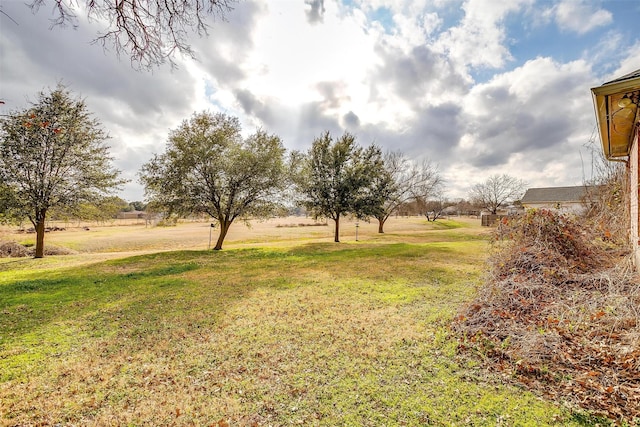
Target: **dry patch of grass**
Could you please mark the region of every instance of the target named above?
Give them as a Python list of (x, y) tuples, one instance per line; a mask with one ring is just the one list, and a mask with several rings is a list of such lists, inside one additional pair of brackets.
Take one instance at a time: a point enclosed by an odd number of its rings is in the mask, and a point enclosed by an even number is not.
[[(45, 246), (50, 245), (65, 247), (83, 253), (96, 253), (169, 250), (202, 250), (208, 248), (210, 232), (214, 244), (219, 231), (218, 227), (211, 229), (210, 222), (195, 222), (185, 221), (171, 227), (146, 226), (142, 223), (123, 223), (115, 221), (106, 225), (82, 224), (76, 227), (66, 226), (64, 231), (49, 233), (45, 235)], [(238, 220), (233, 224), (225, 241), (225, 249), (248, 243), (285, 242), (302, 239), (316, 240), (332, 238), (332, 227), (302, 227), (290, 228), (280, 227), (295, 221), (302, 221), (302, 219), (292, 217), (250, 221), (248, 225)], [(4, 227), (0, 241), (9, 241), (31, 246), (35, 244), (35, 234), (19, 234), (16, 229)]]
[[(46, 234), (45, 245), (66, 248), (83, 254), (90, 253), (143, 252), (170, 250), (203, 250), (208, 248), (210, 232), (214, 244), (219, 230), (215, 228), (211, 229), (210, 222), (181, 222), (173, 227), (159, 227), (147, 226), (143, 223), (115, 221), (107, 224), (81, 224), (75, 227), (63, 223), (57, 224), (66, 230)], [(316, 223), (309, 218), (295, 217), (284, 217), (265, 220), (253, 220), (247, 224), (237, 220), (231, 227), (224, 243), (224, 250), (242, 247), (298, 245), (302, 243), (321, 242), (333, 242), (334, 225), (332, 221), (328, 221), (326, 226), (307, 226)], [(454, 221), (444, 220), (430, 223), (421, 217), (400, 217), (390, 219), (385, 226), (386, 234), (378, 235), (376, 221), (369, 222), (359, 221), (359, 241), (377, 240), (407, 242), (414, 241), (418, 243), (430, 239), (434, 241), (440, 240), (440, 234), (449, 232), (448, 240), (455, 232), (469, 238), (469, 230), (480, 230), (479, 219), (459, 218)], [(4, 227), (0, 229), (0, 242), (15, 242), (32, 247), (35, 243), (35, 234), (18, 233), (16, 228)], [(356, 221), (346, 218), (341, 220), (341, 241), (346, 242), (355, 242)]]
[[(33, 257), (35, 253), (35, 248), (22, 245), (15, 242), (8, 242), (0, 244), (0, 258), (8, 258)], [(68, 255), (76, 253), (76, 252), (67, 248), (49, 245), (45, 247), (44, 253), (46, 256), (59, 255)]]

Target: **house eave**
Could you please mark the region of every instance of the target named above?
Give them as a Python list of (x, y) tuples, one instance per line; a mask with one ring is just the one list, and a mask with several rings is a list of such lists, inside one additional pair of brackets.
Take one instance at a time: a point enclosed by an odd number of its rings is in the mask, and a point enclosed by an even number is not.
[[(605, 157), (610, 160), (620, 160), (628, 157), (638, 121), (638, 110), (637, 101), (640, 96), (640, 78), (635, 77), (629, 79), (608, 83), (591, 89), (600, 137)], [(636, 100), (623, 107), (623, 98), (628, 98)]]

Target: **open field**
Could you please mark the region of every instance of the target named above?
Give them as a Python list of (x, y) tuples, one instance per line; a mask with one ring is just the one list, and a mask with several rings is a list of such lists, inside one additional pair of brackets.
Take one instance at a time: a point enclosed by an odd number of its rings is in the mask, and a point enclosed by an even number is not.
[[(472, 298), (479, 283), (487, 246), (479, 221), (465, 219), (428, 223), (420, 218), (390, 219), (384, 235), (377, 235), (377, 224), (360, 223), (356, 243), (354, 222), (342, 224), (342, 244), (332, 243), (332, 226), (290, 226), (314, 221), (288, 218), (253, 224), (251, 230), (235, 223), (222, 252), (207, 251), (209, 224), (189, 223), (170, 228), (135, 226), (92, 227), (47, 234), (46, 242), (78, 250), (78, 255), (32, 259), (0, 259), (0, 425), (137, 425), (216, 426), (344, 425), (351, 426), (484, 425), (491, 426), (590, 425), (591, 418), (505, 383), (481, 370), (474, 361), (458, 357), (448, 325), (461, 305)], [(27, 243), (33, 236), (4, 231), (3, 237)]]
[[(173, 250), (183, 249), (190, 250), (208, 249), (210, 230), (214, 244), (219, 230), (211, 227), (209, 222), (182, 222), (174, 227), (159, 227), (145, 226), (144, 221), (124, 220), (116, 220), (102, 225), (89, 223), (78, 225), (71, 225), (60, 222), (50, 222), (47, 226), (67, 228), (62, 232), (46, 233), (46, 243), (70, 248), (82, 253)], [(231, 227), (225, 240), (224, 249), (261, 245), (266, 242), (270, 245), (283, 245), (313, 242), (333, 242), (334, 222), (302, 217), (286, 217), (257, 221), (251, 221), (248, 225), (238, 220)], [(341, 219), (341, 240), (345, 242), (355, 241), (356, 222), (358, 226), (359, 241), (377, 238), (377, 221), (368, 222)], [(402, 233), (405, 240), (412, 231), (423, 231), (425, 219), (419, 217), (411, 218), (391, 218), (385, 228), (386, 234)], [(0, 228), (0, 240), (12, 240), (25, 244), (35, 244), (35, 234), (18, 233), (16, 227)], [(479, 221), (473, 218), (461, 218), (464, 223), (477, 225)]]

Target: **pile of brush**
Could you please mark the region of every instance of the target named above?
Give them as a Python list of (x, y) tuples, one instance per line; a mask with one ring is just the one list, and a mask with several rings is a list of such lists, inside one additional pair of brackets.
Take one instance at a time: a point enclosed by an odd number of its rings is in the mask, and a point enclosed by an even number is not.
[(460, 351), (481, 356), (488, 368), (505, 373), (505, 377), (518, 379), (521, 383), (553, 399), (563, 400), (604, 416), (620, 421), (631, 421), (640, 416), (640, 287), (632, 269), (628, 249), (610, 241), (605, 233), (595, 227), (585, 227), (574, 217), (547, 210), (532, 210), (516, 218), (504, 221), (496, 228), (486, 279), (476, 298), (459, 313), (453, 325), (460, 337)]

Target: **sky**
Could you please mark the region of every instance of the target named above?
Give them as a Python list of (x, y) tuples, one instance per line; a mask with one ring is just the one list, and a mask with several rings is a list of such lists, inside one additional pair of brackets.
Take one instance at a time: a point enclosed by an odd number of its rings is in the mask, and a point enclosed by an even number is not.
[(529, 187), (581, 185), (592, 176), (590, 142), (596, 137), (596, 121), (590, 89), (640, 68), (640, 2), (633, 0), (264, 0), (240, 0), (223, 20), (211, 19), (208, 37), (189, 36), (197, 59), (175, 56), (176, 70), (166, 64), (148, 71), (133, 68), (129, 59), (92, 42), (104, 25), (79, 13), (77, 27), (51, 28), (52, 0), (34, 14), (22, 0), (0, 0), (0, 101), (0, 116), (28, 107), (41, 92), (55, 88), (60, 81), (76, 96), (82, 98), (108, 134), (115, 167), (130, 181), (118, 195), (129, 201), (144, 200), (144, 191), (135, 174), (156, 153), (164, 152), (169, 132), (198, 111), (221, 112), (239, 118), (246, 136), (260, 128), (281, 138), (287, 150), (308, 150), (314, 139), (327, 130), (336, 138), (347, 131), (355, 135), (360, 145), (378, 144), (385, 151), (399, 151), (415, 161), (427, 160), (436, 165), (445, 181), (445, 194), (450, 198), (467, 198), (471, 187), (495, 174), (506, 174), (525, 180)]

